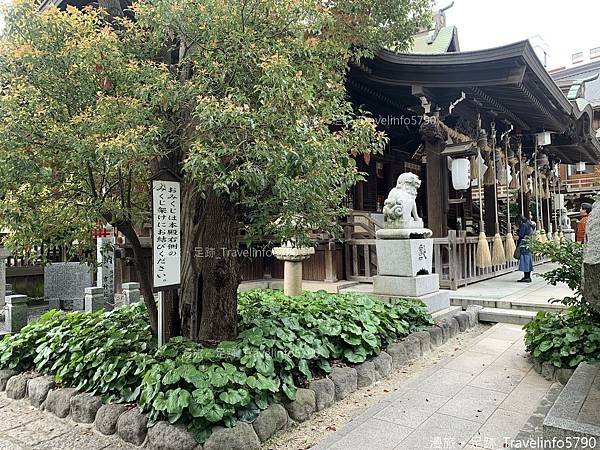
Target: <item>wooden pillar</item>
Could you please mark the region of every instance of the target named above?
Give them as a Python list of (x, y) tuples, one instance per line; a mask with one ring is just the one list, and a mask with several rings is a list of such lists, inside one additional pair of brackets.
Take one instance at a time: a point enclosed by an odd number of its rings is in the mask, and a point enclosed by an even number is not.
[(448, 227), (447, 220), (449, 203), (448, 200), (448, 173), (447, 158), (441, 155), (447, 139), (445, 132), (434, 123), (426, 123), (421, 128), (421, 134), (424, 142), (427, 165), (426, 175), (427, 193), (427, 227), (433, 231), (433, 237), (446, 237), (448, 232)]
[(550, 229), (550, 220), (548, 216), (548, 204), (549, 200), (547, 199), (543, 199), (541, 200), (542, 210), (542, 218), (544, 226), (544, 229), (547, 233)]
[(325, 282), (329, 282), (334, 283), (338, 281), (337, 272), (337, 265), (335, 259), (335, 249), (336, 249), (334, 241), (330, 241), (326, 244), (324, 253), (325, 263)]
[(266, 256), (266, 255), (262, 257), (263, 265), (263, 279), (269, 280), (272, 279), (272, 266), (273, 260), (271, 256)]
[(496, 222), (496, 202), (495, 193), (496, 186), (484, 186), (484, 217), (486, 236), (493, 236), (496, 232), (495, 224)]
[(364, 209), (364, 191), (366, 183), (364, 182), (359, 182), (356, 186), (356, 193), (354, 205), (354, 209), (360, 211)]

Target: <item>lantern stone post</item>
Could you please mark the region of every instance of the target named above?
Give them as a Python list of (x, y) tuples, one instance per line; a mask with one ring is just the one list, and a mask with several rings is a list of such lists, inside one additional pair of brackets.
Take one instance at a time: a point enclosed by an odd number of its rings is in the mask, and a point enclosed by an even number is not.
[(315, 249), (312, 247), (293, 247), (287, 243), (286, 245), (279, 247), (273, 248), (273, 256), (278, 259), (284, 261), (284, 294), (290, 296), (300, 295), (302, 292), (302, 262), (315, 253)]
[(6, 313), (5, 328), (8, 333), (17, 333), (28, 324), (28, 306), (27, 301), (28, 299), (26, 295), (10, 295), (6, 297)]

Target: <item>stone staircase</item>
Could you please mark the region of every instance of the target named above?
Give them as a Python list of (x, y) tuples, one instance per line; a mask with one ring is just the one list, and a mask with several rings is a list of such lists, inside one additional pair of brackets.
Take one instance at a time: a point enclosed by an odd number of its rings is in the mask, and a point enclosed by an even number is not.
[(457, 292), (451, 292), (451, 305), (465, 308), (470, 305), (481, 305), (483, 308), (479, 313), (481, 321), (496, 323), (507, 323), (519, 325), (524, 325), (534, 318), (538, 311), (551, 312), (558, 312), (566, 307), (561, 304), (557, 304), (533, 302), (529, 302), (521, 300), (509, 300), (505, 299), (499, 300), (488, 300), (476, 297), (470, 297), (461, 295)]

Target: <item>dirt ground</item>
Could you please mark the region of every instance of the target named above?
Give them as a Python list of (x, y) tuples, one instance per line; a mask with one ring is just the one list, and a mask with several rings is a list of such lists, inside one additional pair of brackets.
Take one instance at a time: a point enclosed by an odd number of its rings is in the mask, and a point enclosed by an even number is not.
[(450, 357), (465, 347), (474, 339), (489, 328), (489, 326), (480, 324), (475, 327), (463, 332), (443, 345), (433, 350), (425, 356), (394, 372), (388, 377), (367, 388), (360, 389), (343, 400), (324, 410), (316, 413), (308, 421), (301, 423), (294, 423), (278, 433), (262, 446), (263, 450), (303, 450), (308, 449), (339, 429), (348, 422), (401, 387), (404, 383), (416, 373), (436, 363), (445, 358)]

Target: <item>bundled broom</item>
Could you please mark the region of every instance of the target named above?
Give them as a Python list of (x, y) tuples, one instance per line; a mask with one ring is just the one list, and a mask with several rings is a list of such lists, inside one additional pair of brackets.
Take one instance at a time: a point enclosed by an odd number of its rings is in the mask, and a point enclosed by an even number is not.
[[(491, 256), (485, 232), (485, 226), (483, 218), (483, 198), (482, 184), (483, 186), (481, 168), (479, 166), (477, 171), (478, 175), (479, 206), (480, 212), (480, 231), (477, 245), (476, 262), (476, 266), (483, 269), (492, 267), (492, 263)], [(479, 149), (477, 160), (478, 165), (482, 158), (481, 153), (481, 148), (485, 146), (487, 140), (483, 134), (479, 133), (478, 145)]]
[(540, 186), (539, 181), (538, 160), (538, 156), (537, 152), (533, 154), (534, 162), (534, 178), (533, 182), (534, 186), (534, 193), (536, 201), (536, 213), (537, 217), (535, 233), (534, 232), (533, 239), (534, 241), (545, 242), (544, 238), (546, 237), (543, 229), (543, 225), (540, 219), (540, 208), (539, 204), (540, 198)]
[(493, 181), (494, 189), (495, 211), (495, 233), (493, 241), (491, 258), (492, 260), (492, 265), (498, 266), (502, 265), (506, 262), (505, 251), (501, 235), (500, 234), (500, 228), (498, 218), (498, 209), (497, 176), (497, 164), (496, 133), (495, 126), (493, 122), (491, 131), (492, 137), (492, 159)]

